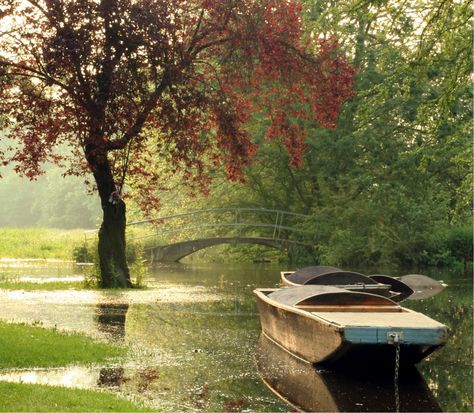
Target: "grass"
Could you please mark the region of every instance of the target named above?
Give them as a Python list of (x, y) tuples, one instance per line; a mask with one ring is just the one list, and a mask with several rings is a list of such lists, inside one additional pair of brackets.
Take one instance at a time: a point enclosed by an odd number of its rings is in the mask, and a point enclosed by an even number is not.
[(53, 259), (71, 260), (73, 255), (74, 248), (81, 245), (84, 241), (84, 231), (79, 229), (75, 230), (45, 229), (47, 228), (27, 228), (23, 229), (13, 228), (0, 228), (0, 257), (5, 258), (34, 258)]
[[(63, 333), (52, 329), (48, 329), (22, 324), (12, 324), (0, 322), (0, 368), (16, 368), (51, 367), (63, 366), (70, 364), (90, 364), (104, 363), (122, 357), (126, 354), (126, 348), (121, 346), (99, 342), (79, 334), (71, 333)], [(0, 412), (90, 412), (109, 411), (118, 412), (149, 411), (151, 410), (109, 393), (78, 389), (32, 384), (0, 382)]]
[(139, 412), (152, 411), (129, 401), (109, 393), (78, 389), (70, 389), (43, 385), (21, 384), (0, 382), (0, 392), (1, 398), (0, 411), (5, 412)]
[(12, 324), (0, 322), (0, 368), (54, 367), (70, 364), (82, 364), (103, 363), (114, 358), (123, 357), (127, 351), (125, 347), (95, 341), (88, 337), (75, 333), (63, 333), (52, 329), (48, 329), (22, 324)]
[[(88, 337), (75, 333), (65, 333), (24, 324), (12, 324), (0, 322), (0, 369), (10, 369), (44, 367), (57, 367), (75, 364), (108, 364), (112, 361), (125, 356), (127, 349), (122, 346), (95, 341)], [(0, 382), (0, 412), (139, 412), (151, 410), (110, 393), (34, 384)], [(28, 258), (72, 260), (74, 248), (81, 246), (84, 241), (84, 231), (77, 230), (0, 228), (0, 258)], [(19, 282), (10, 279), (0, 281), (0, 289), (45, 290), (84, 289), (84, 282), (51, 282), (45, 283)]]
[[(0, 258), (21, 259), (46, 259), (73, 260), (79, 251), (83, 253), (86, 262), (91, 262), (97, 248), (97, 233), (87, 233), (81, 229), (69, 230), (46, 228), (0, 228)], [(132, 228), (127, 229), (127, 258), (129, 262), (133, 262), (139, 258), (143, 247), (150, 243), (155, 246), (156, 239), (147, 237), (150, 235), (150, 228)]]
[(47, 291), (66, 290), (70, 289), (75, 290), (80, 290), (84, 289), (84, 281), (64, 282), (47, 282), (43, 283), (27, 282), (3, 281), (0, 280), (0, 289), (13, 290), (36, 291)]

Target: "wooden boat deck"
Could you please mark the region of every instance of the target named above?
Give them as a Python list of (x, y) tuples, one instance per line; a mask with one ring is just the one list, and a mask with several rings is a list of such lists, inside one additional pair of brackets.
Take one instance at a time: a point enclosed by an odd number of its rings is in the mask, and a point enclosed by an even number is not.
[(410, 312), (406, 311), (400, 312), (386, 312), (382, 313), (366, 312), (335, 312), (313, 311), (310, 313), (329, 322), (340, 324), (340, 326), (363, 327), (406, 328), (411, 328), (436, 329), (444, 327), (444, 325), (420, 313)]

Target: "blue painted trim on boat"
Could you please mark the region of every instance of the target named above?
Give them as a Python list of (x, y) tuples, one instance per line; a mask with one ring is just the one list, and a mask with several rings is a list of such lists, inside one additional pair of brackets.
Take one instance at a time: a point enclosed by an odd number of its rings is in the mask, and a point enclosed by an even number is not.
[(388, 333), (397, 332), (401, 332), (403, 335), (403, 344), (412, 345), (439, 345), (445, 343), (447, 336), (447, 331), (442, 328), (435, 328), (431, 329), (423, 328), (396, 328), (374, 327), (346, 327), (344, 330), (345, 339), (351, 343), (370, 344), (387, 344), (387, 337)]

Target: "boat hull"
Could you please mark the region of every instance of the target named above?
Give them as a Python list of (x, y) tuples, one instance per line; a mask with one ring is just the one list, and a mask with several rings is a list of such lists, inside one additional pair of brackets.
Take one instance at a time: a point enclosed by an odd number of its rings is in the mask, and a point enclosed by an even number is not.
[[(400, 349), (400, 364), (405, 365), (414, 365), (445, 343), (448, 333), (448, 328), (426, 317), (434, 323), (433, 328), (417, 328), (391, 325), (343, 326), (303, 310), (275, 302), (257, 290), (256, 294), (262, 330), (265, 335), (288, 352), (312, 364), (359, 364), (375, 366), (394, 365), (397, 344)], [(425, 316), (404, 309), (407, 313), (421, 317)], [(392, 338), (394, 333), (397, 337), (394, 342)], [(390, 315), (382, 315), (383, 319)]]
[(315, 320), (306, 316), (302, 311), (294, 311), (290, 308), (285, 308), (274, 305), (258, 296), (258, 305), (262, 330), (265, 335), (285, 349), (300, 358), (311, 363), (320, 363), (331, 359), (334, 355), (344, 351), (343, 332), (337, 327), (324, 323), (315, 322)]
[[(387, 297), (391, 296), (390, 291), (390, 285), (376, 282), (370, 283), (361, 283), (357, 281), (353, 282), (348, 278), (348, 283), (340, 284), (333, 284), (329, 282), (327, 278), (325, 278), (325, 282), (320, 285), (331, 285), (351, 291), (359, 292), (363, 292), (375, 294)], [(318, 278), (322, 277), (326, 274), (323, 274), (319, 277), (313, 279), (309, 279), (303, 283), (298, 283), (293, 281), (289, 278), (294, 272), (285, 271), (287, 272), (281, 271), (281, 284), (288, 286), (297, 286), (318, 284)], [(365, 277), (371, 281), (373, 280), (368, 277)], [(337, 273), (330, 273), (331, 276)], [(342, 270), (338, 272), (343, 273)]]

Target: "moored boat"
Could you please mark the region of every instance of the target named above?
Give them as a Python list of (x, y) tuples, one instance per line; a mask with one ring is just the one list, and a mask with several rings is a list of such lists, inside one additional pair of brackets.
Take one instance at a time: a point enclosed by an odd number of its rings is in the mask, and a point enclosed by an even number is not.
[[(313, 285), (328, 285), (343, 288), (352, 291), (356, 291), (367, 292), (388, 297), (392, 296), (389, 284), (380, 283), (369, 277), (359, 273), (348, 271), (344, 271), (337, 269), (325, 272), (311, 271), (303, 272), (303, 270), (292, 272), (287, 271), (281, 272), (281, 279), (283, 284), (290, 286)], [(315, 268), (319, 267), (308, 267), (308, 269)]]
[(419, 274), (409, 274), (400, 277), (400, 281), (409, 286), (414, 292), (408, 298), (416, 300), (429, 298), (438, 294), (444, 290), (447, 285), (442, 281), (435, 280), (425, 275)]
[(400, 302), (410, 297), (414, 294), (414, 290), (408, 285), (399, 279), (397, 278), (386, 275), (380, 275), (370, 275), (369, 277), (379, 283), (382, 283), (390, 285), (390, 290), (394, 295), (390, 298), (396, 302)]
[(262, 330), (265, 335), (291, 353), (311, 363), (361, 362), (366, 364), (393, 363), (396, 347), (400, 348), (400, 359), (403, 364), (415, 364), (445, 343), (448, 336), (448, 327), (422, 314), (402, 307), (388, 298), (374, 294), (351, 291), (332, 286), (322, 285), (307, 285), (274, 289), (258, 289), (254, 291), (257, 297)]
[(345, 271), (334, 267), (326, 266), (311, 266), (295, 271), (281, 271), (281, 280), (284, 285), (292, 286), (309, 285), (331, 285), (353, 291), (367, 292), (388, 297), (397, 302), (403, 301), (415, 292), (403, 282), (390, 276), (378, 275), (369, 276), (351, 271)]

